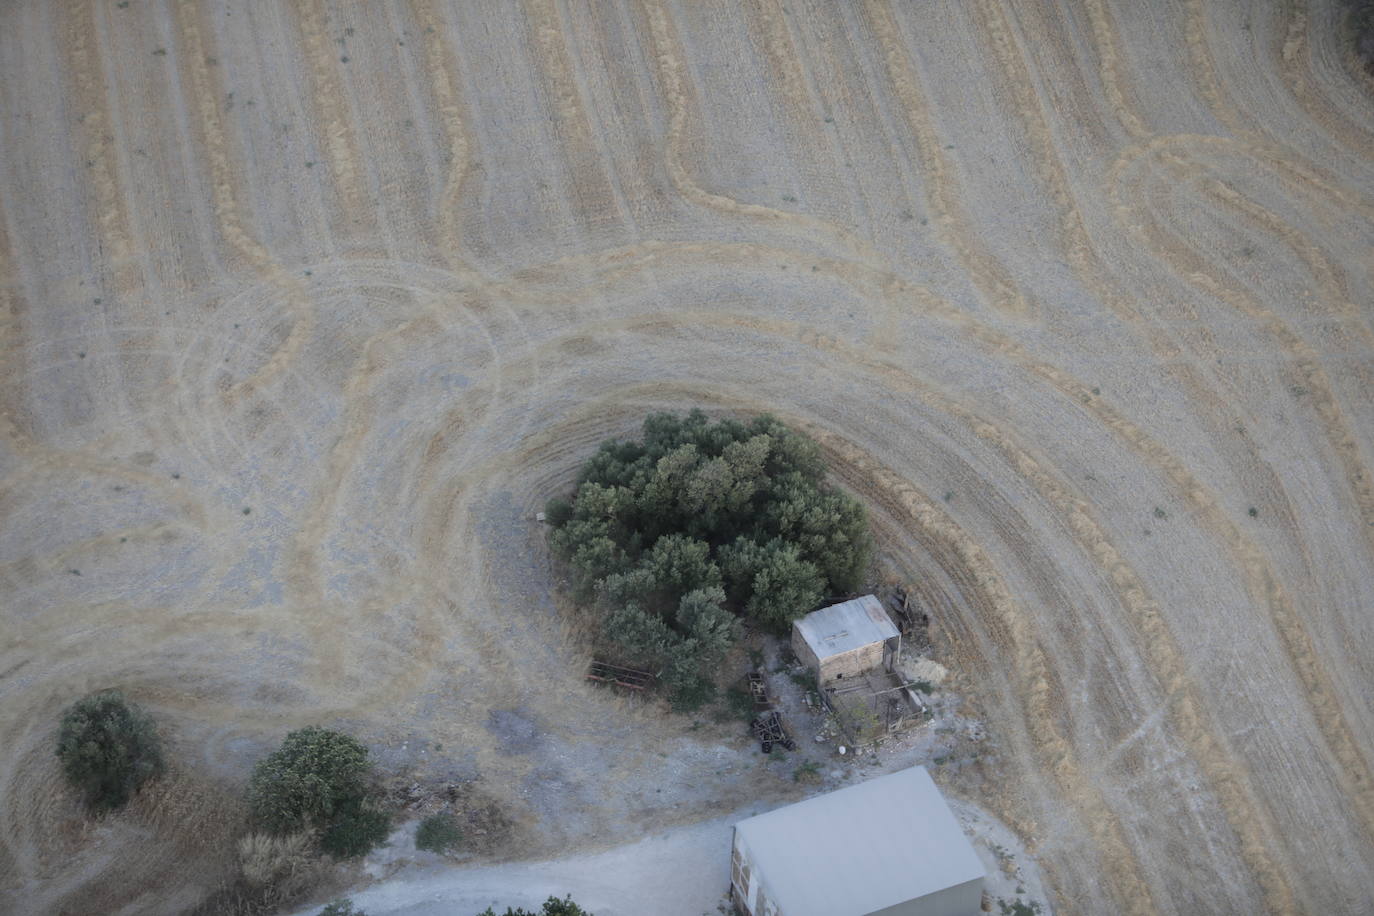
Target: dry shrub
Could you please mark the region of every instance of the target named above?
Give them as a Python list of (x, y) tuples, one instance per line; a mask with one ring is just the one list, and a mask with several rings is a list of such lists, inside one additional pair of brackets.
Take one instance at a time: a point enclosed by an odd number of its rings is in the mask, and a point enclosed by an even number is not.
[(261, 833), (250, 834), (239, 840), (238, 847), (241, 877), (251, 888), (290, 885), (302, 874), (311, 870), (314, 864), (312, 837), (307, 831), (279, 836)]
[(240, 838), (237, 844), (238, 872), (233, 880), (225, 882), (191, 911), (192, 916), (262, 916), (304, 899), (325, 877), (329, 867), (315, 853), (315, 837), (307, 831), (278, 836), (262, 833), (253, 833)]
[(517, 824), (498, 801), (467, 784), (450, 793), (456, 808), (455, 814), (460, 830), (466, 839), (465, 846), (479, 855), (489, 856), (501, 854), (516, 845)]
[(246, 819), (245, 807), (235, 793), (216, 783), (208, 782), (174, 765), (163, 777), (136, 797), (130, 807), (130, 813), (135, 820), (177, 843), (183, 850), (198, 854), (225, 849), (232, 837), (242, 830)]

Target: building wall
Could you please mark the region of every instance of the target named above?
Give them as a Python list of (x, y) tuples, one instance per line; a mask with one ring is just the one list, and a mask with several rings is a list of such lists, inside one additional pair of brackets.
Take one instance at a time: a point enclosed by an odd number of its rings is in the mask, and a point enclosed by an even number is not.
[(822, 686), (843, 676), (847, 678), (862, 674), (866, 671), (883, 667), (884, 643), (880, 641), (827, 658), (822, 662), (811, 649), (799, 630), (794, 627), (792, 634), (792, 649), (797, 658), (818, 676), (818, 686)]
[(734, 890), (733, 896), (736, 912), (754, 916), (786, 916), (778, 908), (771, 890), (763, 880), (763, 876), (756, 871), (747, 848), (736, 831), (732, 851), (731, 883)]
[(799, 630), (794, 626), (791, 640), (793, 652), (799, 660), (810, 670), (814, 673), (818, 672), (819, 662)]
[(884, 645), (881, 641), (864, 646), (824, 659), (819, 666), (820, 679), (823, 685), (839, 679), (841, 675), (846, 678), (857, 676), (867, 671), (882, 668)]
[(974, 880), (947, 888), (898, 905), (881, 909), (864, 916), (981, 916), (981, 906), (984, 883), (982, 877)]

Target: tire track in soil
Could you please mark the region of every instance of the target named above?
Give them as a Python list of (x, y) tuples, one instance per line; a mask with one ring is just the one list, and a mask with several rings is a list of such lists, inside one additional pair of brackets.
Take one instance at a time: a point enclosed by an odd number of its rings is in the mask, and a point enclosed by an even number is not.
[(367, 397), (373, 384), (389, 364), (378, 352), (394, 342), (398, 344), (411, 334), (442, 329), (433, 312), (428, 310), (400, 324), (374, 334), (364, 342), (342, 392), (343, 413), (339, 435), (324, 459), (323, 492), (314, 500), (293, 536), (287, 552), (285, 581), (289, 600), (310, 625), (314, 684), (325, 690), (350, 668), (344, 643), (352, 636), (334, 622), (325, 608), (325, 590), (319, 559), (343, 490), (347, 486), (363, 445), (374, 424), (376, 409)]
[(1018, 318), (1033, 318), (1036, 309), (1017, 286), (1006, 267), (981, 244), (971, 230), (970, 219), (957, 192), (952, 165), (944, 150), (930, 113), (915, 65), (908, 57), (897, 22), (887, 4), (870, 0), (864, 5), (890, 81), (906, 123), (915, 139), (923, 167), (922, 178), (929, 188), (926, 197), (942, 242), (953, 251), (985, 299), (999, 311)]
[[(347, 667), (344, 661), (347, 632), (331, 624), (323, 609), (325, 599), (318, 559), (346, 478), (357, 462), (372, 425), (369, 392), (386, 367), (375, 353), (412, 334), (451, 326), (450, 316), (428, 297), (423, 297), (422, 312), (365, 340), (344, 388), (343, 430), (328, 453), (327, 491), (314, 503), (297, 532), (289, 552), (287, 582), (294, 601), (314, 623), (313, 668), (316, 684), (326, 690)], [(475, 288), (489, 281), (465, 261), (457, 216), (458, 200), (470, 167), (469, 142), (463, 121), (461, 97), (454, 83), (442, 23), (431, 3), (423, 2), (413, 8), (422, 33), (427, 76), (438, 107), (437, 115), (449, 146), (439, 219), (444, 250), (439, 253), (458, 278)], [(327, 142), (334, 172), (347, 200), (346, 209), (356, 213), (365, 197), (356, 180), (361, 171), (354, 133), (347, 123), (331, 49), (326, 40), (322, 13), (314, 3), (300, 9), (301, 25), (316, 87), (316, 102), (330, 127)], [(388, 689), (357, 701), (357, 708), (378, 704), (414, 685), (433, 662), (439, 643), (438, 598), (429, 598), (421, 625), (431, 636), (420, 641), (422, 652), (405, 667), (409, 678), (391, 677)], [(470, 290), (460, 294), (450, 309), (470, 315), (474, 293)]]
[(1206, 138), (1207, 142), (1236, 144), (1257, 160), (1265, 162), (1271, 169), (1288, 174), (1294, 186), (1320, 189), (1337, 207), (1356, 209), (1367, 217), (1374, 218), (1374, 197), (1359, 186), (1353, 186), (1315, 164), (1291, 147), (1271, 141), (1249, 127), (1257, 122), (1247, 118), (1231, 103), (1222, 87), (1210, 50), (1205, 9), (1201, 0), (1184, 0), (1186, 23), (1184, 30), (1193, 82), (1211, 112), (1232, 134), (1233, 138)]
[[(1121, 202), (1122, 176), (1136, 158), (1159, 150), (1181, 178), (1200, 186), (1211, 199), (1236, 210), (1284, 241), (1307, 266), (1327, 297), (1366, 340), (1374, 340), (1327, 258), (1275, 215), (1217, 179), (1200, 179), (1204, 167), (1172, 153), (1171, 146), (1214, 148), (1233, 153), (1239, 149), (1265, 165), (1275, 158), (1254, 144), (1200, 137), (1152, 137), (1121, 89), (1117, 67), (1117, 34), (1100, 0), (1087, 0), (1106, 91), (1119, 119), (1136, 144), (1118, 156), (1109, 173), (1108, 192), (1118, 223), (1141, 239), (1179, 278), (1257, 321), (1295, 362), (1318, 395), (1313, 399), (1328, 439), (1339, 455), (1365, 521), (1366, 537), (1374, 544), (1374, 493), (1354, 439), (1314, 350), (1273, 313), (1211, 272), (1203, 259), (1177, 238), (1165, 236), (1146, 206), (1129, 207)], [(1329, 715), (1330, 685), (1316, 683), (1316, 670), (1295, 660), (1316, 658), (1310, 637), (1288, 605), (1279, 603), (1276, 628), (1306, 687), (1320, 690), (1314, 707), (1328, 711), (1317, 716), (1323, 735), (1341, 763), (1354, 766), (1357, 800), (1367, 830), (1372, 824), (1368, 799), (1360, 803), (1358, 783), (1369, 786), (1369, 774), (1346, 723)], [(1240, 835), (1248, 864), (1265, 880), (1266, 896), (1275, 910), (1289, 911), (1295, 908), (1291, 889), (1273, 883), (1277, 868), (1262, 848), (1260, 836), (1269, 847), (1280, 834), (1269, 814), (1263, 820), (1263, 830)], [(1190, 2), (1189, 44), (1195, 66), (1202, 74), (1203, 91), (1215, 112), (1224, 108), (1218, 81), (1211, 66), (1199, 6)], [(1127, 223), (1128, 216), (1146, 220), (1145, 226)], [(1319, 185), (1326, 194), (1334, 194), (1331, 186), (1322, 180)], [(1309, 178), (1307, 171), (1294, 167), (1285, 170)], [(1253, 799), (1244, 807), (1259, 810)]]
[(110, 269), (110, 281), (106, 289), (108, 295), (129, 297), (144, 285), (139, 265), (139, 249), (133, 238), (123, 193), (116, 175), (118, 150), (110, 117), (107, 85), (101, 70), (102, 55), (99, 45), (94, 1), (65, 9), (68, 21), (66, 40), (71, 50), (65, 55), (72, 78), (74, 102), (85, 143), (82, 151), (89, 185), (95, 196), (94, 217), (100, 248), (100, 260)]
[(1374, 149), (1374, 132), (1352, 120), (1321, 93), (1315, 90), (1311, 78), (1307, 12), (1296, 3), (1289, 0), (1284, 6), (1287, 24), (1281, 50), (1278, 59), (1278, 70), (1292, 95), (1315, 124), (1353, 155), (1367, 157)]
[[(255, 375), (238, 383), (228, 392), (231, 398), (249, 397), (294, 361), (313, 331), (315, 309), (302, 280), (282, 267), (242, 226), (234, 191), (223, 128), (215, 102), (217, 96), (206, 61), (210, 56), (193, 9), (182, 3), (176, 7), (178, 29), (187, 51), (186, 60), (211, 170), (213, 199), (222, 234), (271, 286), (283, 294), (296, 318), (286, 340)], [(346, 385), (344, 431), (326, 463), (334, 472), (327, 492), (315, 505), (296, 535), (290, 552), (286, 581), (303, 622), (309, 627), (317, 646), (315, 671), (318, 678), (328, 671), (338, 671), (344, 632), (317, 610), (324, 604), (315, 555), (326, 532), (324, 527), (337, 497), (347, 463), (355, 457), (360, 440), (362, 392), (371, 372), (357, 370)], [(336, 165), (336, 176), (341, 180), (357, 176), (350, 157)], [(392, 332), (384, 331), (363, 345), (359, 370), (369, 368), (369, 345)], [(338, 153), (338, 137), (332, 137), (330, 149)], [(316, 29), (315, 44), (319, 44), (318, 22), (309, 22)], [(394, 330), (407, 331), (411, 325), (405, 324)]]
[(689, 109), (693, 103), (682, 58), (681, 44), (676, 39), (670, 15), (660, 0), (641, 0), (649, 22), (653, 51), (652, 58), (669, 114), (669, 128), (665, 152), (666, 167), (672, 182), (684, 199), (698, 206), (732, 216), (742, 216), (768, 223), (802, 230), (803, 234), (838, 246), (856, 259), (878, 265), (887, 265), (886, 256), (850, 232), (818, 218), (761, 205), (746, 203), (703, 189), (687, 171), (684, 160)]
[(175, 25), (181, 44), (186, 50), (179, 63), (188, 76), (210, 176), (210, 186), (214, 213), (222, 236), (272, 288), (281, 295), (292, 318), (291, 328), (282, 344), (253, 374), (232, 384), (224, 396), (230, 404), (247, 400), (265, 387), (286, 367), (294, 361), (313, 332), (315, 321), (314, 307), (302, 280), (284, 268), (245, 227), (237, 199), (229, 156), (229, 146), (217, 104), (219, 89), (207, 63), (213, 56), (206, 52), (213, 50), (202, 34), (198, 11), (189, 3), (176, 3), (173, 8)]
[(552, 129), (562, 150), (571, 186), (568, 192), (582, 233), (590, 238), (607, 235), (622, 235), (630, 223), (625, 202), (615, 181), (604, 165), (607, 159), (596, 140), (584, 101), (584, 92), (567, 44), (568, 29), (554, 0), (521, 0), (525, 21), (539, 51), (534, 57), (535, 68), (554, 115)]
[[(1310, 637), (1256, 545), (1244, 537), (1228, 517), (1221, 529), (1240, 550), (1254, 576), (1252, 590), (1263, 597), (1291, 664), (1307, 692), (1306, 699), (1356, 807), (1366, 832), (1374, 833), (1374, 779), (1347, 723)], [(1224, 94), (1208, 45), (1205, 10), (1199, 0), (1187, 0), (1187, 44), (1195, 81), (1214, 115), (1246, 142), (1232, 141), (1256, 160), (1293, 177), (1290, 186), (1300, 188), (1305, 184), (1320, 191), (1336, 204), (1374, 216), (1374, 208), (1362, 192), (1351, 193), (1338, 181), (1291, 152), (1260, 139), (1247, 129)], [(1347, 434), (1327, 378), (1315, 358), (1304, 356), (1298, 360), (1305, 377), (1319, 379), (1325, 392), (1318, 414), (1344, 466), (1346, 477), (1356, 490), (1368, 533), (1368, 474), (1359, 460), (1357, 443)], [(1244, 295), (1229, 289), (1209, 272), (1179, 273), (1201, 290), (1239, 310), (1260, 309), (1252, 315), (1263, 322), (1268, 312)], [(1124, 214), (1144, 211), (1121, 206), (1118, 187), (1128, 165), (1145, 151), (1134, 148), (1125, 151), (1112, 166), (1109, 186), (1117, 204), (1115, 210), (1120, 220)], [(1311, 349), (1287, 327), (1270, 326), (1266, 328), (1293, 352)], [(1202, 259), (1184, 248), (1184, 257), (1192, 267)], [(1132, 231), (1149, 235), (1150, 229), (1142, 226)], [(1217, 143), (1208, 137), (1194, 142)], [(1169, 138), (1153, 142), (1162, 146)], [(1232, 191), (1235, 201), (1244, 198)]]
[(445, 250), (439, 254), (459, 277), (468, 282), (479, 283), (483, 280), (461, 255), (464, 250), (458, 216), (458, 206), (471, 165), (471, 148), (465, 124), (462, 96), (452, 77), (457, 71), (452, 59), (452, 52), (444, 41), (442, 24), (435, 12), (432, 0), (421, 0), (412, 7), (423, 34), (426, 70), (438, 107), (438, 114), (449, 148), (447, 159), (448, 168), (442, 192), (439, 212), (440, 234)]
[[(349, 667), (346, 644), (352, 634), (337, 626), (325, 609), (324, 584), (318, 562), (341, 496), (374, 425), (377, 409), (369, 400), (370, 391), (394, 362), (385, 351), (402, 347), (408, 337), (451, 330), (450, 317), (428, 293), (418, 297), (423, 310), (413, 317), (366, 339), (343, 390), (342, 431), (326, 457), (326, 491), (312, 504), (292, 540), (287, 559), (287, 584), (294, 603), (301, 608), (311, 627), (314, 682), (321, 690), (329, 690)], [(407, 662), (404, 672), (396, 673), (394, 665), (386, 688), (357, 701), (358, 707), (383, 703), (413, 687), (430, 671), (442, 641), (437, 606), (455, 607), (440, 587), (434, 587), (424, 599), (427, 610), (416, 621), (426, 635), (418, 640), (419, 649)], [(458, 410), (465, 420), (461, 427), (449, 425), (440, 429), (449, 432), (479, 425), (496, 399), (486, 398), (475, 415), (468, 403), (477, 399), (469, 395)], [(394, 590), (374, 596), (369, 603), (379, 610), (388, 602), (408, 595), (420, 597), (405, 575), (397, 575)], [(485, 330), (494, 355), (500, 348), (489, 330)], [(436, 564), (427, 581), (441, 581)], [(438, 454), (432, 450), (426, 452), (426, 463)], [(493, 368), (499, 368), (501, 361), (493, 359)], [(440, 432), (430, 439), (432, 446)]]
[(326, 32), (327, 14), (323, 7), (325, 0), (300, 0), (292, 6), (297, 16), (308, 68), (308, 80), (314, 90), (311, 94), (324, 132), (326, 156), (341, 200), (341, 211), (355, 215), (352, 231), (361, 235), (377, 234), (366, 230), (377, 228), (377, 210), (363, 184), (366, 172), (347, 103), (343, 97), (339, 69), (340, 61)]
[[(1307, 343), (1253, 298), (1218, 278), (1203, 257), (1170, 236), (1147, 215), (1135, 234), (1177, 274), (1196, 289), (1256, 320), (1280, 345), (1298, 367), (1314, 395), (1313, 404), (1327, 437), (1339, 458), (1365, 524), (1366, 538), (1374, 545), (1374, 536), (1369, 530), (1374, 523), (1374, 493), (1359, 454), (1358, 444), (1349, 430), (1318, 357)], [(1366, 830), (1374, 834), (1374, 780), (1341, 710), (1311, 638), (1271, 571), (1266, 568), (1256, 585), (1267, 597), (1272, 619), (1293, 669), (1303, 683), (1307, 700), (1332, 755), (1340, 765), (1338, 770)], [(1223, 526), (1219, 517), (1215, 522), (1258, 573), (1260, 550), (1227, 518)], [(1189, 165), (1185, 163), (1172, 169), (1178, 175)], [(1211, 516), (1219, 516), (1221, 511), (1209, 506)]]
[[(1004, 82), (1035, 148), (1038, 177), (1050, 186), (1052, 197), (1061, 210), (1061, 222), (1070, 259), (1078, 274), (1126, 321), (1140, 327), (1139, 310), (1111, 292), (1073, 200), (1030, 78), (1002, 12), (984, 0), (978, 0), (979, 14), (1005, 75)], [(1296, 669), (1304, 668), (1303, 683), (1316, 683), (1312, 676), (1313, 659), (1310, 641), (1258, 548), (1242, 539), (1228, 517), (1220, 530), (1232, 551), (1247, 574), (1247, 589), (1270, 599), (1267, 603)], [(1265, 820), (1248, 792), (1228, 791), (1224, 797), (1238, 808), (1231, 809), (1232, 827), (1240, 832), (1247, 863), (1260, 880), (1270, 904), (1282, 912), (1292, 908), (1292, 893), (1267, 849), (1266, 834), (1277, 835), (1263, 827)], [(1323, 734), (1342, 763), (1362, 763), (1345, 722), (1332, 719), (1329, 694), (1310, 698)], [(1168, 475), (1191, 499), (1202, 487), (1172, 455), (1165, 466)], [(1094, 23), (1096, 36), (1109, 49), (1114, 47), (1106, 20)], [(1214, 771), (1226, 786), (1237, 787), (1235, 767)], [(1209, 497), (1214, 531), (1224, 516)], [(1160, 339), (1153, 333), (1149, 336), (1160, 357)], [(1123, 123), (1143, 128), (1138, 119), (1125, 118)], [(1115, 96), (1125, 101), (1119, 89)], [(1170, 342), (1168, 352), (1177, 346)]]
[[(207, 521), (203, 506), (182, 488), (173, 486), (162, 476), (85, 451), (53, 448), (35, 439), (23, 426), (27, 393), (20, 382), (26, 375), (25, 323), (30, 311), (21, 290), (22, 280), (15, 265), (3, 197), (0, 197), (0, 356), (6, 369), (5, 385), (0, 390), (0, 436), (22, 461), (18, 469), (0, 480), (0, 504), (8, 503), (13, 494), (28, 492), (42, 481), (77, 471), (145, 487), (167, 499), (190, 526), (203, 529)], [(81, 132), (88, 137), (83, 152), (98, 212), (95, 222), (102, 254), (108, 244), (109, 255), (101, 258), (112, 272), (106, 295), (128, 297), (144, 286), (136, 244), (131, 235), (122, 193), (109, 160), (115, 155), (98, 49), (87, 43), (96, 30), (75, 16), (80, 10), (73, 7), (66, 35), (71, 50), (67, 53)], [(94, 8), (87, 8), (87, 17), (93, 20)]]

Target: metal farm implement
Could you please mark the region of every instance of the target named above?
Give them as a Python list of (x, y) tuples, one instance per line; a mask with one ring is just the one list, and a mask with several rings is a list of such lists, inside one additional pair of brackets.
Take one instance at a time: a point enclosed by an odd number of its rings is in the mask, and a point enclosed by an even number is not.
[(587, 679), (637, 691), (641, 691), (651, 686), (655, 679), (654, 674), (594, 660), (590, 664), (586, 675)]
[(762, 674), (755, 672), (750, 672), (747, 676), (749, 689), (756, 711), (771, 709), (772, 703), (767, 692), (766, 682)]
[(793, 739), (787, 734), (779, 714), (776, 710), (771, 710), (753, 719), (751, 726), (751, 732), (761, 743), (761, 750), (765, 753), (771, 753), (774, 744), (778, 744), (790, 751), (795, 751), (796, 745)]

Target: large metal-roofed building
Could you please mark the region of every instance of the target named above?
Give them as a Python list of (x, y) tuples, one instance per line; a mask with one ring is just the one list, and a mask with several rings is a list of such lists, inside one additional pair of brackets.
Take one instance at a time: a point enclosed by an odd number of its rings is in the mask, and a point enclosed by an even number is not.
[(755, 916), (975, 916), (980, 912), (985, 870), (925, 767), (918, 766), (854, 785), (744, 820), (735, 826), (732, 859), (732, 896), (739, 911)]
[(871, 594), (818, 610), (794, 622), (792, 640), (793, 651), (802, 662), (816, 671), (819, 686), (881, 667), (889, 669), (900, 650), (900, 633), (877, 598)]

